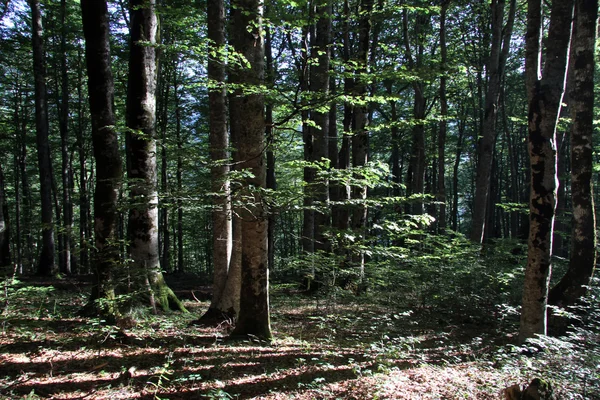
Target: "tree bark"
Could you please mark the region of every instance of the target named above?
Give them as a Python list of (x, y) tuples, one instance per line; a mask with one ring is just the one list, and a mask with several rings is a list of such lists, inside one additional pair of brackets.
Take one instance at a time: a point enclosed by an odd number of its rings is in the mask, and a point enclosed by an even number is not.
[(51, 275), (56, 272), (55, 255), (55, 245), (52, 204), (52, 167), (50, 155), (47, 96), (43, 38), (42, 19), (39, 0), (30, 0), (32, 19), (33, 66), (35, 86), (36, 143), (37, 142), (38, 163), (40, 175), (40, 184), (42, 224), (42, 249), (37, 270), (39, 275)]
[[(94, 313), (115, 316), (119, 313), (114, 302), (115, 298), (115, 279), (116, 267), (120, 261), (118, 238), (118, 218), (117, 203), (121, 187), (123, 170), (115, 122), (113, 101), (114, 87), (112, 75), (109, 38), (110, 32), (107, 1), (89, 0), (82, 0), (81, 5), (83, 28), (85, 39), (86, 61), (88, 80), (88, 88), (92, 126), (92, 137), (94, 156), (96, 163), (96, 184), (94, 194), (94, 217), (95, 251), (93, 262), (93, 269), (95, 277), (95, 283), (88, 309)], [(106, 300), (100, 303), (95, 300)]]
[(546, 62), (542, 75), (540, 75), (542, 18), (541, 0), (528, 0), (528, 24), (526, 38), (526, 75), (529, 100), (528, 131), (528, 146), (530, 158), (531, 177), (530, 206), (530, 221), (528, 245), (528, 255), (523, 294), (519, 339), (521, 341), (539, 334), (545, 335), (547, 331), (547, 321), (546, 312), (549, 280), (551, 272), (552, 237), (556, 202), (557, 179), (556, 172), (556, 128), (564, 91), (573, 15), (573, 0), (553, 1), (548, 36)]
[(0, 267), (2, 267), (4, 272), (4, 268), (11, 266), (10, 241), (10, 228), (8, 206), (6, 202), (5, 181), (3, 170), (0, 164)]
[(209, 86), (209, 149), (211, 161), (211, 183), (213, 195), (212, 223), (213, 227), (212, 249), (213, 253), (213, 291), (211, 303), (208, 311), (204, 314), (203, 318), (216, 317), (221, 320), (223, 314), (230, 317), (235, 318), (239, 309), (236, 303), (227, 309), (218, 308), (224, 304), (231, 303), (226, 299), (222, 299), (225, 293), (229, 272), (232, 248), (232, 220), (230, 196), (230, 186), (228, 178), (229, 166), (227, 119), (225, 84), (225, 66), (221, 51), (225, 45), (225, 10), (223, 0), (208, 0), (207, 5), (207, 23), (209, 48), (208, 72)]
[(471, 241), (478, 243), (482, 243), (484, 239), (486, 216), (486, 210), (488, 209), (492, 163), (497, 135), (496, 129), (500, 95), (505, 66), (509, 51), (510, 42), (516, 9), (516, 0), (511, 0), (507, 21), (503, 27), (505, 0), (492, 0), (492, 7), (491, 48), (487, 66), (487, 91), (485, 99), (485, 110), (482, 136), (478, 144), (478, 163), (473, 206), (473, 215), (471, 233)]
[(156, 110), (156, 51), (158, 23), (155, 0), (132, 0), (130, 12), (130, 44), (129, 73), (126, 110), (127, 130), (126, 140), (128, 161), (127, 168), (131, 207), (129, 213), (128, 226), (129, 250), (131, 258), (130, 272), (135, 283), (134, 290), (147, 290), (151, 306), (156, 310), (157, 305), (163, 310), (176, 309), (186, 311), (182, 304), (165, 282), (161, 270), (158, 247), (158, 207), (155, 118)]
[(595, 67), (594, 54), (596, 39), (596, 27), (598, 15), (598, 0), (575, 0), (575, 23), (573, 45), (571, 53), (572, 73), (569, 109), (570, 107), (572, 123), (571, 132), (571, 199), (573, 208), (571, 242), (571, 252), (568, 269), (557, 285), (553, 287), (549, 294), (549, 304), (564, 307), (573, 305), (586, 293), (595, 269), (596, 257), (596, 220), (593, 193), (593, 144), (592, 140), (594, 111), (594, 71)]
[(62, 250), (62, 263), (60, 267), (61, 272), (68, 274), (72, 274), (72, 255), (71, 251), (72, 243), (73, 214), (72, 191), (72, 172), (69, 148), (69, 82), (67, 60), (67, 30), (66, 21), (67, 7), (66, 0), (61, 0), (60, 7), (61, 31), (60, 47), (61, 53), (60, 67), (61, 71), (61, 97), (60, 106), (59, 127), (61, 139), (61, 166), (63, 217)]
[(256, 88), (264, 82), (264, 49), (263, 44), (261, 2), (257, 0), (235, 0), (231, 2), (230, 21), (230, 35), (234, 50), (243, 55), (249, 64), (249, 68), (235, 68), (231, 70), (230, 81), (235, 84), (241, 84), (245, 87), (235, 91), (230, 102), (230, 118), (238, 122), (236, 127), (239, 140), (238, 153), (241, 163), (240, 167), (249, 171), (252, 175), (243, 179), (240, 195), (245, 206), (242, 212), (241, 291), (239, 317), (231, 336), (246, 336), (251, 335), (268, 341), (272, 338), (269, 301), (267, 231), (267, 215), (262, 191), (266, 185), (266, 172), (264, 156), (265, 144), (264, 101), (262, 93), (245, 92), (249, 87)]
[[(329, 73), (331, 38), (331, 2), (327, 1), (315, 6), (315, 15), (319, 17), (316, 22), (315, 34), (311, 49), (311, 57), (313, 61), (310, 66), (310, 92), (313, 97), (311, 100), (316, 103), (309, 116), (315, 125), (308, 128), (312, 142), (312, 161), (318, 163), (328, 159), (329, 153), (329, 108), (325, 112), (324, 107), (329, 94)], [(314, 215), (314, 229), (313, 234), (315, 251), (327, 251), (330, 247), (323, 232), (330, 223), (329, 214), (329, 186), (328, 179), (319, 176), (315, 170), (315, 187), (312, 193), (313, 203), (317, 206)]]
[(445, 175), (445, 153), (447, 130), (448, 105), (447, 96), (447, 56), (446, 33), (446, 16), (450, 0), (443, 0), (440, 13), (440, 40), (441, 64), (442, 72), (440, 76), (440, 85), (439, 89), (440, 105), (440, 114), (441, 120), (439, 124), (439, 129), (437, 149), (438, 163), (438, 177), (437, 194), (436, 199), (439, 203), (437, 222), (437, 228), (439, 232), (443, 232), (446, 228), (446, 198)]

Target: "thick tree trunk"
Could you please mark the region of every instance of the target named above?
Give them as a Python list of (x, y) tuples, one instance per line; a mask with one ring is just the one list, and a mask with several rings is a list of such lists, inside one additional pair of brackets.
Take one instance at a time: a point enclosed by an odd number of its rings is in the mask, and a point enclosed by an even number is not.
[(33, 66), (35, 85), (36, 139), (37, 143), (38, 163), (40, 175), (40, 180), (42, 236), (42, 249), (37, 270), (39, 275), (51, 275), (56, 272), (55, 255), (55, 246), (52, 205), (52, 166), (50, 157), (48, 115), (43, 38), (42, 33), (42, 20), (39, 0), (30, 0), (32, 19)]
[(158, 25), (154, 1), (132, 0), (130, 12), (130, 51), (126, 117), (127, 121), (127, 172), (130, 194), (130, 207), (128, 225), (129, 250), (131, 258), (130, 274), (134, 283), (134, 290), (147, 290), (151, 305), (156, 310), (157, 304), (162, 310), (175, 309), (186, 311), (182, 304), (164, 281), (161, 270), (158, 247), (158, 208), (155, 117), (156, 109), (156, 37)]
[(118, 216), (117, 203), (122, 181), (122, 164), (115, 122), (113, 103), (114, 86), (112, 77), (109, 39), (110, 31), (107, 5), (106, 1), (82, 0), (81, 4), (83, 28), (86, 42), (86, 59), (90, 108), (92, 123), (92, 138), (96, 168), (96, 185), (94, 193), (94, 217), (95, 251), (93, 262), (93, 268), (96, 280), (88, 308), (91, 312), (113, 316), (119, 313), (114, 303), (115, 297), (115, 280), (116, 266), (120, 263), (117, 229)]
[(551, 257), (553, 228), (555, 212), (557, 183), (556, 170), (556, 127), (564, 91), (573, 15), (573, 1), (553, 2), (551, 10), (551, 18), (548, 36), (546, 62), (542, 76), (540, 76), (542, 17), (541, 0), (529, 0), (528, 21), (526, 40), (526, 73), (529, 104), (528, 126), (529, 130), (529, 149), (531, 173), (530, 210), (530, 221), (528, 247), (528, 259), (525, 275), (519, 340), (523, 341), (537, 334), (545, 335), (547, 330), (547, 321), (546, 312), (549, 280), (551, 272)]
[(575, 0), (576, 21), (571, 59), (573, 65), (570, 96), (570, 106), (572, 122), (571, 135), (571, 197), (573, 210), (570, 260), (567, 272), (549, 294), (549, 303), (561, 307), (573, 305), (586, 293), (595, 269), (596, 257), (596, 222), (593, 193), (593, 145), (592, 141), (594, 112), (594, 53), (596, 41), (596, 26), (598, 14), (598, 0)]
[[(266, 185), (266, 172), (264, 156), (265, 144), (264, 102), (263, 95), (259, 93), (246, 93), (238, 89), (233, 95), (230, 104), (230, 118), (236, 120), (239, 137), (238, 153), (242, 169), (246, 169), (253, 174), (244, 179), (243, 186), (240, 191), (245, 206), (242, 212), (242, 238), (241, 269), (242, 279), (239, 317), (231, 336), (244, 336), (251, 335), (267, 341), (271, 339), (268, 274), (267, 219), (264, 200), (261, 191)], [(244, 56), (249, 63), (249, 68), (236, 68), (231, 71), (230, 82), (237, 84), (252, 85), (257, 88), (264, 81), (264, 53), (262, 29), (261, 3), (257, 0), (233, 0), (231, 6), (231, 19), (230, 24), (231, 41), (235, 50)]]

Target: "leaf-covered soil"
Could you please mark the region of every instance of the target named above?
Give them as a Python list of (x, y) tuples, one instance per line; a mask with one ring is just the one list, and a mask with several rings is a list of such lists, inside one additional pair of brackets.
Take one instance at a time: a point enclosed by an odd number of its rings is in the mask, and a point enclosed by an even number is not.
[(103, 399), (291, 399), (502, 399), (502, 389), (516, 383), (524, 384), (532, 377), (493, 356), (497, 348), (510, 340), (510, 332), (492, 317), (459, 316), (437, 310), (402, 307), (394, 303), (342, 295), (304, 296), (289, 288), (275, 287), (272, 294), (272, 323), (275, 339), (271, 344), (249, 341), (229, 343), (226, 339), (231, 326), (225, 322), (216, 327), (202, 327), (191, 325), (208, 307), (208, 289), (191, 291), (199, 286), (192, 280), (185, 278), (170, 282), (184, 301), (190, 314), (138, 315), (136, 326), (129, 329), (108, 326), (97, 320), (80, 318), (75, 315), (86, 299), (89, 287), (78, 281), (30, 282), (18, 290), (6, 291), (0, 324), (0, 398)]

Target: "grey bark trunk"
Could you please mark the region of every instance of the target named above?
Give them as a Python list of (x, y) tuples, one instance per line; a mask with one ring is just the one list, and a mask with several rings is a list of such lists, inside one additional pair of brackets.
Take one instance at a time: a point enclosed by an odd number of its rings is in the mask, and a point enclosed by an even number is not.
[(37, 269), (39, 275), (51, 275), (56, 272), (55, 255), (55, 245), (52, 204), (52, 166), (50, 156), (48, 114), (43, 38), (42, 19), (39, 0), (29, 0), (32, 16), (32, 31), (33, 65), (35, 85), (36, 140), (37, 144), (38, 164), (40, 176), (41, 211), (42, 233), (42, 249)]
[(8, 267), (11, 265), (10, 242), (10, 229), (8, 206), (6, 202), (5, 181), (1, 164), (0, 166), (0, 267)]
[(546, 314), (548, 287), (551, 271), (552, 236), (555, 212), (557, 183), (556, 168), (556, 127), (564, 91), (573, 15), (573, 1), (561, 1), (552, 3), (546, 60), (542, 76), (540, 74), (542, 17), (541, 0), (529, 0), (528, 25), (526, 39), (526, 73), (529, 107), (528, 125), (529, 130), (528, 143), (531, 173), (530, 209), (530, 221), (528, 245), (528, 257), (524, 284), (519, 336), (519, 340), (523, 341), (537, 334), (545, 335), (547, 331), (547, 319)]
[(236, 316), (238, 307), (234, 306), (223, 309), (219, 307), (231, 302), (224, 298), (229, 272), (232, 247), (232, 220), (230, 196), (230, 186), (228, 178), (229, 166), (229, 142), (226, 117), (225, 68), (224, 60), (220, 54), (225, 43), (225, 10), (223, 0), (208, 0), (207, 5), (207, 21), (209, 44), (214, 57), (209, 57), (208, 64), (209, 92), (209, 139), (211, 164), (211, 181), (213, 196), (213, 209), (212, 213), (213, 233), (212, 245), (213, 257), (213, 293), (210, 308), (206, 315), (213, 313), (228, 315), (232, 317)]
[(165, 282), (161, 270), (158, 247), (158, 204), (155, 126), (156, 108), (156, 50), (158, 21), (155, 8), (155, 1), (132, 0), (130, 12), (130, 51), (126, 117), (127, 121), (127, 173), (129, 184), (130, 207), (128, 225), (129, 250), (131, 258), (130, 273), (134, 282), (134, 290), (147, 290), (151, 305), (156, 311), (156, 305), (164, 310), (173, 309), (186, 310)]
[[(264, 102), (263, 95), (259, 93), (246, 93), (238, 89), (234, 94), (230, 106), (230, 115), (232, 120), (238, 121), (237, 127), (239, 135), (238, 153), (242, 167), (253, 174), (243, 180), (240, 194), (244, 200), (245, 206), (242, 212), (241, 230), (242, 235), (240, 313), (232, 336), (246, 336), (250, 335), (269, 341), (272, 337), (270, 322), (267, 234), (267, 217), (261, 189), (266, 187), (266, 172), (264, 156), (265, 144)], [(264, 82), (264, 49), (263, 45), (261, 3), (257, 0), (233, 0), (231, 6), (231, 17), (230, 24), (231, 41), (235, 50), (244, 56), (249, 63), (250, 68), (236, 68), (231, 71), (230, 82), (256, 87)]]
[(499, 99), (506, 60), (508, 56), (516, 7), (516, 0), (511, 0), (509, 11), (505, 27), (503, 27), (505, 0), (493, 0), (491, 5), (492, 13), (492, 27), (491, 48), (487, 66), (487, 92), (485, 98), (485, 110), (482, 137), (478, 144), (478, 163), (473, 206), (473, 214), (471, 234), (471, 241), (482, 244), (484, 238), (486, 214), (490, 197), (490, 182), (494, 149), (497, 135), (496, 126), (499, 104)]
[[(122, 182), (122, 164), (117, 134), (115, 128), (115, 119), (113, 105), (114, 86), (112, 77), (109, 38), (110, 32), (107, 1), (81, 0), (81, 7), (85, 44), (89, 99), (92, 124), (92, 139), (94, 156), (96, 163), (96, 184), (94, 194), (94, 215), (95, 251), (93, 259), (93, 269), (95, 277), (95, 284), (88, 307), (93, 313), (115, 316), (119, 313), (114, 303), (115, 297), (115, 274), (120, 261), (118, 238), (118, 218), (117, 203)], [(101, 299), (106, 301), (95, 302)]]
[(593, 144), (592, 140), (594, 112), (594, 71), (595, 67), (594, 52), (596, 41), (596, 26), (598, 14), (598, 0), (575, 0), (575, 27), (571, 61), (573, 65), (570, 96), (570, 106), (572, 122), (571, 135), (571, 197), (573, 213), (572, 219), (571, 252), (568, 271), (549, 293), (549, 304), (564, 307), (573, 305), (586, 293), (595, 269), (596, 257), (596, 220), (593, 193)]

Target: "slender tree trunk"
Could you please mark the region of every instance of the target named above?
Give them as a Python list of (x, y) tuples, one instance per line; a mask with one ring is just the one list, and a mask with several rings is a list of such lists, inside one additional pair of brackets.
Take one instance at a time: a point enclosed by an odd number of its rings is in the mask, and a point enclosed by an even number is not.
[(44, 48), (42, 30), (42, 19), (39, 0), (29, 0), (32, 16), (33, 65), (35, 84), (36, 135), (39, 171), (40, 175), (40, 185), (42, 220), (42, 249), (37, 270), (39, 275), (51, 275), (56, 272), (55, 255), (55, 245), (52, 206), (52, 166), (50, 156), (47, 96), (45, 78)]
[[(316, 24), (314, 39), (311, 49), (311, 57), (313, 61), (310, 67), (310, 92), (313, 97), (312, 101), (317, 101), (317, 107), (322, 105), (328, 100), (329, 92), (329, 73), (330, 59), (332, 10), (330, 0), (315, 6), (315, 13), (318, 17)], [(313, 234), (314, 242), (314, 250), (328, 251), (329, 245), (324, 234), (326, 227), (330, 224), (329, 213), (329, 184), (328, 179), (321, 177), (315, 172), (315, 186), (313, 194), (313, 201), (318, 208), (314, 213), (314, 229)], [(312, 161), (319, 163), (327, 159), (329, 154), (329, 112), (319, 111), (318, 108), (312, 110), (310, 116), (314, 124), (309, 130), (313, 144)]]
[(456, 151), (455, 158), (453, 166), (453, 171), (452, 184), (453, 188), (452, 209), (451, 222), (452, 230), (456, 232), (458, 231), (459, 221), (458, 209), (459, 203), (459, 175), (458, 177), (459, 168), (463, 147), (463, 143), (465, 132), (465, 126), (466, 122), (462, 118), (458, 124), (458, 135)]
[(127, 121), (127, 174), (129, 183), (131, 207), (128, 222), (129, 251), (132, 260), (131, 271), (135, 283), (134, 290), (147, 290), (151, 306), (156, 310), (157, 305), (164, 310), (172, 308), (186, 311), (182, 304), (165, 282), (161, 270), (158, 248), (158, 208), (155, 117), (156, 100), (155, 96), (156, 86), (156, 44), (158, 23), (155, 0), (132, 0), (130, 12), (130, 51), (126, 117)]
[[(96, 282), (88, 308), (90, 312), (113, 316), (118, 315), (119, 311), (114, 303), (115, 297), (115, 281), (116, 265), (120, 263), (117, 229), (118, 216), (117, 205), (123, 172), (117, 133), (115, 129), (115, 119), (113, 105), (114, 86), (112, 77), (109, 39), (110, 31), (107, 1), (89, 0), (81, 0), (82, 19), (85, 41), (89, 99), (92, 124), (92, 138), (96, 168), (96, 185), (94, 193), (94, 217), (95, 251), (93, 263)], [(95, 302), (100, 299), (106, 301)]]
[(232, 247), (232, 220), (230, 194), (230, 186), (228, 178), (229, 168), (229, 141), (227, 127), (227, 115), (225, 85), (225, 63), (220, 52), (225, 44), (225, 10), (223, 0), (208, 0), (207, 5), (207, 21), (210, 52), (216, 55), (208, 59), (209, 99), (209, 139), (211, 163), (211, 181), (213, 196), (212, 224), (213, 228), (212, 250), (213, 254), (213, 293), (210, 307), (202, 318), (215, 317), (220, 320), (223, 314), (235, 318), (240, 308), (236, 303), (226, 310), (218, 307), (230, 301), (221, 299), (224, 295), (229, 273)]
[[(265, 109), (265, 135), (267, 142), (267, 173), (266, 182), (267, 188), (273, 191), (277, 189), (274, 146), (275, 136), (273, 130), (273, 111), (274, 107), (272, 102), (267, 102)], [(265, 49), (266, 71), (266, 83), (272, 88), (274, 84), (275, 74), (272, 51), (272, 39), (270, 26), (265, 26)], [(276, 216), (272, 209), (268, 217), (268, 267), (271, 272), (275, 266), (275, 238)]]
[(593, 146), (592, 137), (594, 129), (593, 123), (594, 115), (594, 81), (596, 33), (598, 13), (598, 0), (575, 0), (575, 27), (571, 60), (573, 67), (572, 86), (570, 94), (570, 105), (572, 123), (571, 134), (571, 199), (573, 208), (570, 261), (567, 272), (549, 294), (549, 303), (562, 307), (573, 305), (586, 293), (595, 269), (596, 257), (596, 222), (593, 193)]
[[(242, 278), (239, 317), (231, 336), (243, 336), (252, 335), (264, 340), (271, 340), (268, 273), (267, 220), (264, 200), (260, 189), (266, 186), (266, 172), (264, 156), (265, 144), (264, 99), (261, 93), (246, 93), (238, 89), (233, 95), (230, 104), (230, 118), (239, 122), (236, 127), (239, 134), (238, 152), (241, 163), (240, 167), (249, 170), (253, 175), (244, 179), (243, 186), (240, 191), (245, 204), (242, 214), (242, 238), (241, 267)], [(231, 4), (231, 17), (230, 24), (231, 41), (235, 50), (244, 56), (249, 63), (249, 68), (236, 68), (231, 70), (230, 79), (231, 83), (258, 86), (264, 82), (264, 51), (262, 33), (261, 3), (257, 0), (233, 0)]]
[(0, 267), (4, 268), (11, 266), (10, 241), (10, 228), (8, 206), (6, 202), (5, 181), (3, 170), (0, 164)]
[[(423, 82), (416, 80), (412, 84), (414, 93), (413, 112), (412, 142), (410, 160), (407, 177), (407, 191), (409, 196), (421, 197), (424, 193), (424, 180), (426, 159), (425, 156), (425, 132), (426, 100), (424, 92), (425, 86)], [(403, 10), (403, 35), (404, 39), (405, 55), (408, 61), (409, 68), (413, 69), (417, 68), (421, 68), (423, 60), (424, 46), (421, 32), (426, 25), (430, 23), (428, 16), (418, 15), (416, 19), (415, 28), (415, 39), (417, 43), (417, 53), (415, 58), (413, 56), (410, 44), (410, 40), (408, 28), (408, 10)], [(424, 211), (423, 198), (414, 198), (408, 205), (407, 213), (415, 215), (421, 215)]]
[[(83, 118), (84, 118), (83, 74), (83, 68), (78, 68), (77, 92), (78, 94), (78, 112), (77, 144), (79, 175), (79, 254), (78, 272), (83, 273), (89, 273), (90, 269), (89, 256), (89, 242), (91, 238), (88, 215), (90, 206), (89, 202), (88, 177), (87, 167), (86, 163), (87, 159), (87, 153), (84, 136)], [(81, 52), (78, 52), (80, 67), (83, 63)]]
[(546, 312), (549, 280), (551, 272), (551, 261), (552, 239), (556, 201), (556, 126), (561, 107), (565, 84), (573, 15), (573, 1), (568, 0), (553, 2), (551, 9), (551, 18), (548, 36), (546, 62), (542, 75), (540, 75), (541, 64), (542, 11), (541, 0), (529, 0), (527, 32), (526, 37), (526, 74), (529, 105), (529, 149), (531, 173), (530, 210), (530, 221), (528, 247), (528, 258), (525, 276), (519, 338), (521, 342), (537, 334), (546, 335), (547, 319)]
[(69, 149), (69, 82), (67, 60), (67, 30), (66, 21), (67, 7), (66, 0), (61, 0), (60, 8), (61, 28), (61, 38), (60, 44), (61, 54), (61, 95), (59, 125), (61, 140), (61, 154), (62, 166), (61, 170), (62, 186), (63, 219), (62, 248), (62, 263), (60, 267), (61, 272), (68, 274), (72, 273), (72, 265), (71, 261), (72, 255), (71, 251), (73, 220), (72, 185), (71, 176), (72, 178), (71, 163)]
[(175, 119), (176, 138), (177, 144), (177, 151), (176, 180), (178, 194), (176, 202), (177, 208), (176, 236), (177, 248), (177, 264), (176, 271), (182, 274), (185, 270), (184, 265), (183, 223), (183, 204), (182, 200), (183, 190), (183, 142), (181, 122), (181, 109), (180, 98), (178, 88), (178, 63), (175, 64), (174, 71), (175, 78), (174, 83), (174, 97)]
[(505, 0), (492, 0), (492, 27), (491, 48), (486, 70), (487, 74), (487, 92), (485, 98), (485, 110), (482, 137), (478, 144), (478, 164), (476, 178), (471, 235), (471, 241), (482, 244), (484, 237), (486, 216), (486, 212), (489, 203), (490, 181), (494, 149), (497, 135), (496, 126), (501, 88), (506, 60), (508, 56), (516, 7), (516, 0), (511, 0), (508, 18), (505, 26), (503, 27)]
[(438, 142), (437, 146), (438, 166), (438, 177), (437, 194), (436, 198), (439, 203), (437, 227), (439, 232), (443, 232), (446, 228), (446, 198), (445, 175), (445, 151), (447, 131), (448, 103), (446, 90), (447, 84), (447, 56), (446, 33), (446, 16), (450, 0), (442, 0), (440, 16), (440, 44), (442, 73), (440, 77), (439, 98), (440, 96), (440, 114), (441, 120), (439, 126)]

